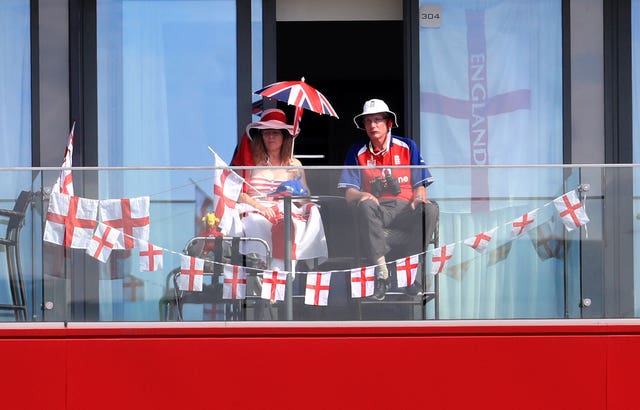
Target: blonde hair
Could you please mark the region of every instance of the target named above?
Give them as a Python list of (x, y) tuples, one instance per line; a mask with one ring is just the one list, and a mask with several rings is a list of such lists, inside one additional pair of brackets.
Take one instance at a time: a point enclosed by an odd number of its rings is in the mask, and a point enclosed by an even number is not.
[[(255, 133), (251, 142), (252, 155), (255, 163), (260, 164), (264, 162), (267, 157), (266, 149), (264, 143), (262, 136), (262, 131)], [(283, 136), (283, 141), (280, 150), (280, 156), (283, 165), (290, 165), (293, 157), (293, 137), (285, 130), (280, 129)]]

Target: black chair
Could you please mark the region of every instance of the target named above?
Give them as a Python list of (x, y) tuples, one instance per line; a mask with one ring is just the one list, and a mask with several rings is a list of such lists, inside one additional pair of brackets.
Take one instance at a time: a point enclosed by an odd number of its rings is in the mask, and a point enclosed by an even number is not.
[[(187, 255), (205, 259), (204, 274), (206, 281), (201, 292), (187, 291), (179, 291), (177, 282), (180, 271), (180, 267), (173, 269), (166, 277), (165, 294), (160, 300), (160, 320), (183, 320), (183, 307), (188, 304), (209, 304), (220, 306), (224, 313), (224, 320), (246, 320), (246, 311), (249, 305), (260, 305), (261, 301), (247, 294), (247, 299), (241, 300), (223, 300), (222, 295), (222, 287), (221, 278), (224, 264), (231, 264), (251, 267), (253, 263), (250, 258), (240, 253), (240, 243), (244, 241), (258, 242), (265, 247), (267, 255), (266, 265), (269, 266), (271, 256), (269, 246), (264, 240), (257, 238), (235, 237), (195, 237), (188, 242), (183, 252)], [(251, 280), (256, 280), (254, 275)]]
[[(379, 306), (383, 308), (390, 305), (404, 305), (413, 306), (421, 311), (420, 319), (427, 319), (425, 305), (432, 300), (434, 301), (434, 315), (435, 319), (439, 319), (438, 280), (438, 275), (433, 276), (433, 288), (428, 288), (428, 279), (430, 275), (427, 271), (427, 256), (425, 252), (431, 247), (433, 249), (439, 247), (439, 211), (438, 209), (434, 232), (431, 238), (426, 239), (421, 247), (419, 260), (420, 266), (416, 280), (420, 279), (422, 295), (410, 295), (401, 289), (396, 288), (394, 284), (396, 275), (395, 267), (391, 265), (390, 274), (390, 279), (391, 285), (384, 300), (380, 301), (374, 299), (364, 298), (355, 299), (358, 318), (363, 320), (364, 308), (366, 306), (375, 309), (374, 306)], [(385, 229), (384, 233), (391, 250), (386, 256), (387, 263), (391, 262), (398, 259), (409, 256), (406, 251), (407, 245), (407, 238), (405, 233), (396, 229)], [(362, 257), (363, 253), (359, 249), (359, 260), (365, 260)], [(431, 201), (434, 205), (439, 206), (435, 201)]]
[(5, 304), (0, 304), (0, 310), (4, 310), (13, 311), (16, 321), (27, 321), (27, 302), (20, 255), (20, 234), (21, 230), (24, 225), (27, 209), (33, 198), (34, 193), (29, 191), (22, 191), (19, 195), (12, 210), (4, 209), (0, 209), (0, 217), (8, 218), (5, 237), (0, 239), (0, 245), (4, 246), (7, 259), (7, 264), (8, 282), (10, 287), (11, 303)]

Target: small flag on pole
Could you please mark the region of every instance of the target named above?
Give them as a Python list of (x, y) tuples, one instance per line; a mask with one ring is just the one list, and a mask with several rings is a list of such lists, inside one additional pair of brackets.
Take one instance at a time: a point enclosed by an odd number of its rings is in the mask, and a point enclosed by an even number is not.
[(75, 122), (74, 122), (69, 135), (67, 147), (66, 147), (60, 175), (53, 186), (52, 191), (67, 194), (73, 197), (74, 191), (72, 173), (70, 169), (65, 168), (72, 168), (72, 162), (74, 139)]

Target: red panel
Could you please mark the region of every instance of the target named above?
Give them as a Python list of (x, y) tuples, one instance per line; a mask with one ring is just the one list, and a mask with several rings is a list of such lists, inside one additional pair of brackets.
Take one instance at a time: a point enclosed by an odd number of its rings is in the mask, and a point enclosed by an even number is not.
[(41, 339), (37, 340), (4, 339), (0, 341), (1, 358), (0, 363), (0, 383), (2, 394), (2, 409), (31, 409), (35, 410), (46, 409), (64, 409), (66, 397), (66, 341)]
[(3, 408), (38, 409), (186, 408), (193, 409), (230, 408), (331, 408), (538, 409), (636, 409), (635, 377), (640, 361), (640, 323), (624, 324), (618, 323), (566, 325), (462, 326), (456, 324), (427, 326), (275, 327), (256, 328), (212, 325), (208, 327), (105, 328), (0, 329), (0, 348), (3, 353), (2, 372)]
[(636, 336), (610, 336), (608, 355), (609, 358), (607, 371), (608, 377), (607, 383), (608, 403), (607, 409), (612, 410), (625, 410), (639, 407), (638, 388), (638, 375), (640, 367), (640, 338)]
[(557, 409), (579, 408), (583, 410), (606, 408), (606, 387), (605, 342), (601, 338), (572, 336), (566, 337), (510, 337), (457, 338), (453, 337), (379, 338), (288, 338), (84, 340), (70, 342), (69, 383), (75, 393), (69, 399), (69, 409), (116, 408), (125, 404), (130, 408), (212, 408), (213, 404), (218, 408), (295, 408), (324, 409), (336, 406), (342, 408), (417, 408), (427, 404), (430, 408)]

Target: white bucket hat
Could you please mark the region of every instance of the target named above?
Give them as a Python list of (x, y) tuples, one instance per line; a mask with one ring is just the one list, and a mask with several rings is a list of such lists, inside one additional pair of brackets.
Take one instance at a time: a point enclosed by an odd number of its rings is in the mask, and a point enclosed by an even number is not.
[(396, 127), (398, 126), (396, 114), (394, 112), (390, 111), (388, 106), (383, 100), (377, 99), (370, 99), (364, 103), (363, 112), (355, 116), (353, 120), (357, 128), (364, 129), (363, 121), (362, 117), (366, 115), (380, 113), (386, 113), (392, 116), (393, 123), (392, 128)]

